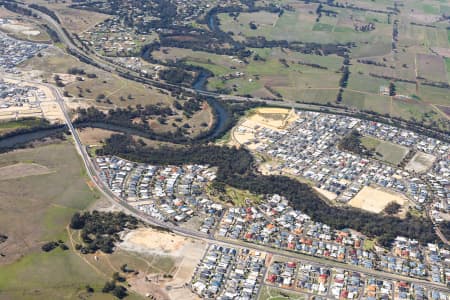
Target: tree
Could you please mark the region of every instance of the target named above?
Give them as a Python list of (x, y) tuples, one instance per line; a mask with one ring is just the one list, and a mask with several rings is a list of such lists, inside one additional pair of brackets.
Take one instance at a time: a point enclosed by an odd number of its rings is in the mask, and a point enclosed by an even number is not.
[(107, 281), (104, 286), (102, 290), (103, 293), (108, 293), (112, 291), (116, 288), (116, 285), (114, 281)]
[(79, 212), (76, 212), (72, 217), (71, 219), (70, 226), (73, 230), (74, 229), (78, 230), (83, 228), (85, 224), (85, 220), (84, 219), (80, 214)]
[(46, 252), (49, 252), (56, 248), (58, 245), (58, 243), (51, 241), (53, 242), (44, 243), (46, 244), (42, 245), (41, 249)]
[(90, 285), (86, 285), (85, 288), (87, 293), (88, 292), (89, 293), (93, 293), (94, 291), (94, 290)]
[(394, 83), (392, 81), (389, 85), (389, 95), (391, 96), (395, 96), (396, 94), (396, 87)]
[(125, 278), (121, 276), (118, 272), (114, 272), (116, 273), (113, 273), (113, 279), (114, 281), (123, 282), (125, 281)]
[(113, 295), (118, 298), (121, 299), (125, 298), (128, 295), (127, 290), (125, 287), (119, 285), (117, 286), (116, 286), (112, 292)]
[(394, 201), (389, 202), (383, 211), (387, 214), (390, 215), (394, 215), (398, 213), (401, 207), (401, 205)]

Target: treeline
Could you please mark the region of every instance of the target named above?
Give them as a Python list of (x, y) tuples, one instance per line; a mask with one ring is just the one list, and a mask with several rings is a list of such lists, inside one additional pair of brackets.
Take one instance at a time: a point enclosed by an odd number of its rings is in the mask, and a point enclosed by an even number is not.
[(29, 4), (28, 7), (34, 9), (35, 9), (45, 14), (46, 14), (56, 21), (59, 24), (61, 24), (60, 20), (56, 14), (56, 13), (44, 6), (39, 5), (35, 4)]
[(37, 132), (43, 130), (56, 129), (63, 128), (66, 126), (63, 124), (53, 124), (49, 123), (46, 119), (35, 119), (32, 118), (28, 119), (24, 119), (19, 122), (23, 122), (26, 127), (20, 128), (18, 128), (12, 131), (0, 135), (0, 140), (17, 136), (30, 133)]
[(112, 253), (114, 250), (114, 242), (120, 242), (119, 233), (127, 229), (137, 229), (138, 221), (134, 216), (127, 215), (122, 212), (117, 213), (92, 211), (94, 212), (76, 213), (71, 217), (70, 227), (75, 230), (81, 230), (80, 235), (84, 245), (77, 244), (76, 249), (83, 253), (94, 253), (99, 250), (105, 253)]
[(427, 219), (418, 218), (408, 214), (406, 218), (402, 219), (390, 216), (383, 216), (349, 207), (341, 208), (330, 206), (325, 202), (307, 185), (298, 181), (285, 176), (263, 176), (254, 172), (254, 161), (252, 156), (247, 150), (209, 145), (197, 145), (176, 149), (164, 147), (156, 149), (145, 147), (135, 142), (131, 137), (123, 135), (113, 135), (107, 140), (103, 149), (98, 150), (99, 155), (116, 155), (134, 161), (155, 164), (183, 164), (187, 163), (206, 164), (218, 167), (218, 172), (214, 184), (218, 186), (229, 185), (236, 188), (246, 190), (256, 194), (278, 194), (287, 198), (294, 209), (300, 210), (311, 216), (313, 220), (327, 224), (337, 229), (351, 228), (359, 231), (371, 237), (379, 237), (385, 247), (392, 241), (396, 236), (408, 236), (418, 240), (423, 243), (434, 242), (438, 240), (433, 229), (433, 224)]
[(42, 24), (42, 25), (45, 29), (48, 34), (53, 42), (56, 43), (62, 42), (61, 41), (56, 31), (51, 28), (46, 24)]
[(0, 5), (2, 5), (7, 9), (13, 12), (27, 16), (32, 16), (36, 17), (36, 16), (31, 10), (18, 5), (15, 1), (9, 1), (3, 0), (5, 1), (0, 1)]

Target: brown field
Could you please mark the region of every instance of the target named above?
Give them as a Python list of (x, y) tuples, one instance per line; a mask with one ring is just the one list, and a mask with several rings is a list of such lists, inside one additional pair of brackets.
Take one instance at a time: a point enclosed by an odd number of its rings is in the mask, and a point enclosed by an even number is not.
[(351, 206), (365, 210), (375, 213), (381, 213), (386, 206), (386, 205), (393, 201), (403, 206), (405, 206), (409, 201), (402, 195), (397, 193), (391, 192), (387, 192), (379, 188), (370, 187), (366, 186), (351, 200), (347, 203)]
[(2, 6), (0, 8), (0, 18), (6, 18), (17, 17), (18, 15), (8, 10)]
[(255, 141), (255, 132), (258, 127), (265, 127), (274, 130), (281, 130), (293, 122), (298, 118), (294, 111), (283, 108), (272, 108), (269, 107), (265, 108), (258, 108), (251, 112), (239, 125), (232, 129), (231, 136), (232, 138), (230, 142), (233, 144), (241, 145), (245, 145), (250, 149), (254, 149), (258, 147), (261, 141)]
[(450, 117), (450, 107), (448, 106), (437, 105), (438, 108), (445, 114), (449, 117)]
[(52, 172), (48, 167), (33, 163), (18, 163), (13, 165), (5, 166), (0, 168), (0, 181), (21, 178), (38, 175), (48, 174)]
[(58, 1), (36, 0), (26, 0), (23, 2), (33, 3), (45, 6), (52, 10), (54, 10), (62, 22), (62, 25), (68, 30), (72, 32), (79, 33), (85, 31), (108, 18), (110, 16), (100, 13), (83, 10), (73, 9), (67, 6), (73, 1)]
[(0, 30), (17, 39), (26, 40), (36, 42), (50, 42), (50, 38), (44, 28), (32, 23), (20, 21), (21, 22), (12, 20), (11, 23), (1, 25)]
[(408, 163), (405, 168), (405, 169), (409, 171), (413, 171), (417, 173), (423, 173), (430, 169), (436, 159), (436, 157), (432, 155), (421, 152), (417, 152), (413, 157)]
[(105, 20), (111, 16), (104, 14), (83, 10), (74, 9), (66, 7), (57, 9), (57, 13), (61, 18), (63, 24), (70, 32), (80, 33), (90, 29), (92, 27), (99, 23), (103, 22)]
[(113, 134), (117, 132), (98, 128), (83, 128), (81, 129), (77, 129), (80, 139), (84, 145), (98, 145), (105, 141), (108, 138)]
[[(149, 228), (142, 228), (131, 232), (123, 237), (123, 241), (118, 248), (131, 252), (135, 252), (147, 255), (152, 255), (161, 259), (172, 258), (176, 263), (170, 274), (174, 275), (172, 279), (164, 280), (157, 279), (153, 276), (147, 276), (147, 278), (152, 278), (152, 284), (138, 279), (134, 283), (134, 290), (139, 293), (144, 295), (149, 292), (165, 290), (170, 299), (198, 299), (188, 288), (184, 286), (190, 279), (206, 248), (205, 242), (184, 237), (170, 233), (164, 232)], [(156, 269), (159, 266), (155, 265)]]
[(450, 58), (450, 49), (448, 48), (444, 48), (434, 47), (436, 48), (431, 48), (432, 51), (437, 53), (439, 55), (445, 57)]
[(441, 82), (448, 82), (445, 62), (442, 57), (435, 55), (422, 54), (418, 54), (416, 58), (417, 59), (418, 71), (419, 76), (423, 77), (429, 80)]

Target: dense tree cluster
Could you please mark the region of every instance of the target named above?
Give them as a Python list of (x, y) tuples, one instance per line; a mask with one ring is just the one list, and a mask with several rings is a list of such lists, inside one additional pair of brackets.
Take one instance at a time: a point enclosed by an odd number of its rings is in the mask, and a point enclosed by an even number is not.
[(450, 239), (450, 222), (445, 222), (441, 224), (439, 225), (441, 226), (439, 226), (442, 233), (449, 241)]
[(61, 23), (60, 20), (54, 11), (51, 10), (44, 6), (39, 5), (35, 4), (29, 4), (28, 7), (35, 9), (42, 12), (43, 13), (48, 15), (58, 23), (60, 24)]
[(127, 215), (121, 212), (117, 213), (92, 211), (94, 212), (88, 212), (81, 214), (76, 212), (73, 216), (70, 223), (70, 228), (77, 230), (81, 230), (81, 235), (84, 245), (77, 248), (83, 253), (94, 253), (99, 250), (105, 253), (112, 253), (114, 249), (114, 243), (120, 240), (118, 234), (120, 232), (126, 229), (132, 229), (136, 228), (138, 223), (137, 219), (132, 216)]
[(116, 298), (121, 299), (125, 298), (128, 295), (127, 290), (124, 286), (120, 285), (116, 285), (116, 281), (114, 279), (111, 281), (107, 281), (104, 286), (102, 290), (103, 293), (110, 293), (116, 297)]
[(166, 69), (159, 71), (159, 77), (167, 82), (171, 84), (189, 84), (192, 82), (193, 78), (192, 74), (191, 74), (180, 68), (172, 69), (173, 68), (169, 69)]
[(394, 201), (393, 201), (389, 203), (388, 203), (386, 207), (384, 208), (383, 212), (389, 215), (394, 215), (398, 213), (401, 208), (401, 205)]
[(56, 31), (51, 28), (46, 24), (42, 24), (42, 25), (45, 29), (48, 34), (53, 42), (56, 43), (62, 42), (61, 41)]
[(198, 145), (177, 149), (169, 148), (160, 148), (156, 149), (144, 147), (125, 135), (113, 135), (106, 143), (103, 149), (99, 150), (99, 154), (117, 155), (133, 161), (143, 162), (155, 164), (179, 164), (190, 163), (207, 164), (218, 167), (216, 184), (229, 185), (236, 188), (249, 191), (256, 194), (279, 194), (286, 197), (294, 208), (309, 214), (314, 220), (328, 224), (336, 229), (352, 228), (372, 237), (381, 237), (384, 246), (388, 245), (397, 235), (413, 237), (424, 243), (437, 241), (432, 223), (428, 220), (409, 215), (404, 219), (388, 216), (383, 216), (349, 207), (331, 207), (320, 198), (316, 194), (309, 186), (286, 176), (265, 176), (257, 174), (253, 170), (254, 161), (252, 156), (247, 150), (209, 145), (208, 146)]
[(64, 244), (65, 243), (61, 240), (57, 241), (51, 241), (46, 243), (41, 246), (41, 249), (45, 252), (49, 252), (57, 248), (58, 247), (62, 249), (63, 250), (68, 250), (69, 248)]
[(346, 136), (340, 141), (339, 146), (341, 149), (358, 154), (359, 155), (366, 156), (372, 154), (362, 145), (361, 140), (361, 135), (358, 131), (354, 130), (353, 130)]

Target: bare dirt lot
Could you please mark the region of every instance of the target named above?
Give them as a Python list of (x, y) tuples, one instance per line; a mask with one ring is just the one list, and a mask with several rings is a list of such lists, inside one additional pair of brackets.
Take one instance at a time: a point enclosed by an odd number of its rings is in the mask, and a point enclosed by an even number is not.
[(259, 146), (260, 142), (255, 140), (255, 131), (260, 127), (265, 127), (274, 130), (282, 130), (297, 119), (295, 112), (288, 109), (278, 108), (272, 108), (259, 108), (255, 110), (238, 125), (232, 131), (232, 144), (245, 145), (250, 149), (255, 149)]
[(381, 188), (368, 187), (364, 187), (348, 204), (351, 206), (369, 211), (375, 213), (380, 213), (386, 206), (388, 204), (393, 201), (403, 206), (409, 201), (402, 195), (397, 193), (383, 191)]
[(155, 293), (159, 295), (159, 299), (166, 299), (160, 291), (165, 290), (170, 299), (199, 299), (184, 285), (190, 280), (195, 268), (203, 255), (206, 248), (206, 243), (170, 233), (149, 228), (141, 228), (125, 235), (122, 242), (118, 247), (127, 251), (159, 256), (160, 258), (159, 262), (154, 263), (154, 268), (158, 269), (158, 264), (164, 262), (164, 258), (171, 258), (177, 262), (171, 273), (172, 279), (167, 278), (163, 280), (159, 277), (155, 277), (155, 273), (147, 274), (147, 279), (136, 280), (134, 289), (132, 283), (132, 289), (141, 294), (150, 294), (156, 296)]
[(417, 152), (413, 157), (408, 163), (405, 168), (405, 169), (409, 171), (413, 171), (417, 173), (423, 173), (430, 169), (436, 159), (436, 157), (430, 154), (428, 154), (421, 152)]
[(0, 181), (18, 178), (22, 178), (35, 175), (40, 175), (47, 174), (52, 172), (52, 170), (45, 166), (33, 163), (19, 163), (3, 167), (0, 168)]

